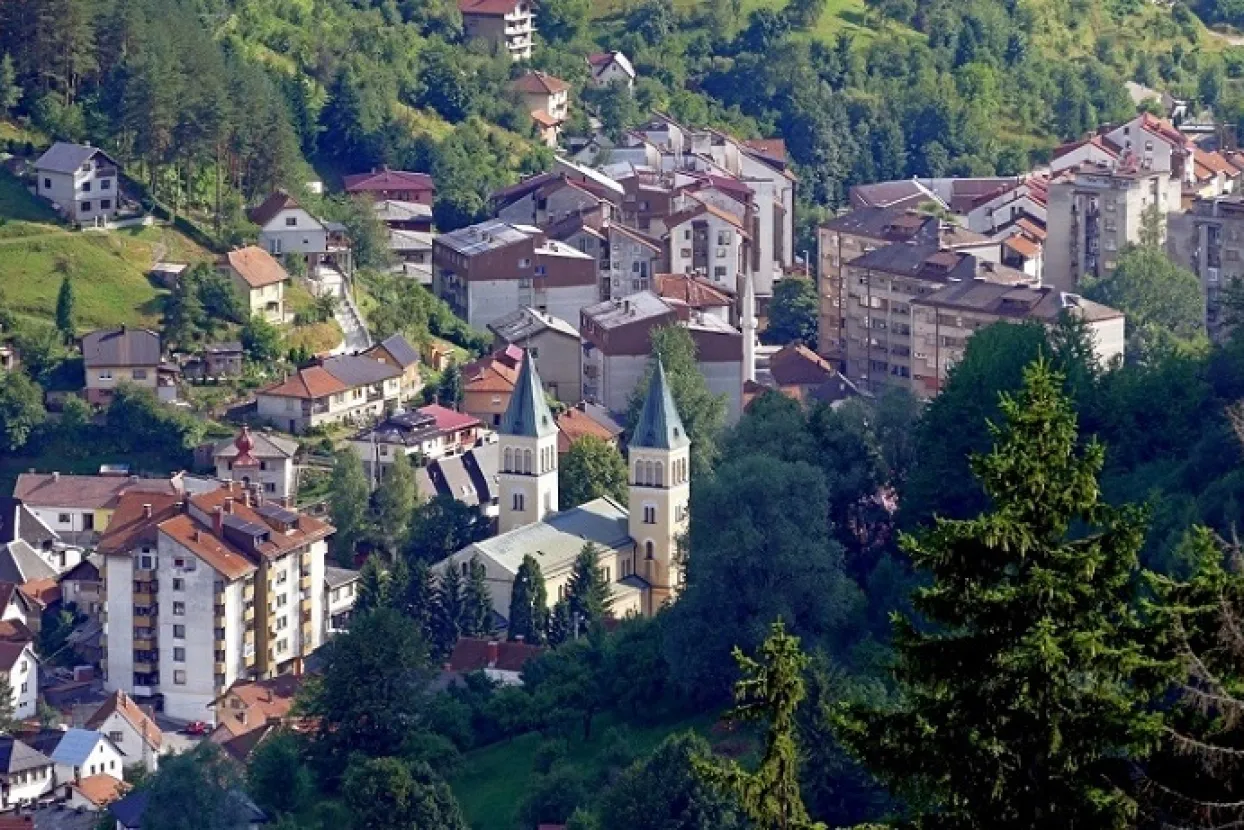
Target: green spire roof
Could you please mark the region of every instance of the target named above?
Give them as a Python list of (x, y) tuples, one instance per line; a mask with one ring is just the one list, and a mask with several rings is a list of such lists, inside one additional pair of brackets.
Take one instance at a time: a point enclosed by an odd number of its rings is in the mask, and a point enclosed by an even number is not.
[(521, 436), (537, 438), (555, 434), (557, 430), (555, 421), (545, 399), (541, 381), (533, 361), (528, 353), (524, 350), (520, 372), (508, 406), (500, 425), (500, 433), (504, 435)]
[(674, 402), (662, 362), (658, 357), (655, 370), (651, 376), (648, 392), (629, 446), (671, 450), (687, 447), (690, 442)]

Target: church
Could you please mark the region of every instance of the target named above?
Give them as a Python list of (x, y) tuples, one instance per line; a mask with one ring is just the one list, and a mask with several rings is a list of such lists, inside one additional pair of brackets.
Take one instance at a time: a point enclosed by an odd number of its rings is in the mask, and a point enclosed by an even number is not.
[(452, 566), (466, 572), (473, 557), (484, 564), (496, 614), (507, 619), (514, 580), (525, 555), (532, 555), (541, 566), (550, 606), (564, 596), (576, 556), (589, 541), (601, 552), (598, 564), (612, 588), (612, 613), (620, 618), (629, 614), (651, 615), (679, 591), (680, 570), (675, 562), (679, 537), (687, 532), (689, 503), (690, 443), (673, 400), (663, 366), (659, 362), (652, 374), (642, 412), (629, 445), (627, 505), (605, 496), (559, 512), (557, 430), (555, 419), (546, 402), (539, 374), (530, 356), (525, 354), (514, 391), (499, 428), (498, 535), (466, 547), (433, 568), (437, 574)]

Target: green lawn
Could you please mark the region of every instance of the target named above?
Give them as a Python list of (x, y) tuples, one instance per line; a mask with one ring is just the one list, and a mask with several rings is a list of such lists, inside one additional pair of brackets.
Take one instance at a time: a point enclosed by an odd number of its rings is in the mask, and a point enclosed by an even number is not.
[[(533, 759), (543, 739), (538, 733), (531, 733), (517, 738), (468, 753), (464, 757), (461, 771), (450, 783), (472, 830), (515, 830), (517, 812), (533, 775)], [(690, 729), (707, 736), (717, 718), (712, 714), (651, 725), (621, 725), (616, 717), (606, 714), (593, 722), (593, 737), (590, 741), (574, 740), (564, 762), (591, 780), (600, 780), (608, 770), (601, 754), (610, 739), (610, 726), (622, 731), (635, 758), (648, 754), (668, 735)]]
[[(827, 0), (824, 13), (815, 28), (807, 35), (830, 43), (841, 32), (867, 37), (876, 33), (865, 19), (865, 0)], [(640, 0), (593, 0), (593, 17), (599, 20), (618, 19)], [(759, 8), (781, 9), (787, 0), (743, 0), (739, 25), (745, 25), (748, 14)], [(682, 13), (694, 8), (700, 0), (675, 0), (675, 7)]]

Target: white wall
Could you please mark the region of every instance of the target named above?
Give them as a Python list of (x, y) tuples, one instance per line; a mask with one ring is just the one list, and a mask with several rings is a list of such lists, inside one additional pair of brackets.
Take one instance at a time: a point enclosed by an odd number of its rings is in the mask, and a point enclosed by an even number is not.
[[(125, 756), (125, 765), (141, 764), (150, 772), (154, 772), (158, 767), (158, 752), (148, 746), (140, 734), (129, 721), (117, 712), (113, 712), (97, 729), (100, 733), (111, 738)], [(122, 778), (120, 774), (114, 777)]]
[[(105, 557), (105, 606), (107, 613), (103, 626), (107, 644), (107, 657), (105, 689), (110, 692), (120, 690), (128, 694), (136, 692), (133, 685), (133, 589), (134, 565), (131, 555), (109, 555)], [(153, 548), (151, 555), (155, 556)]]
[(3, 801), (3, 807), (7, 809), (17, 805), (32, 802), (52, 790), (54, 786), (53, 766), (49, 765), (10, 776), (8, 782), (9, 786), (7, 794)]
[(99, 740), (82, 766), (75, 767), (61, 763), (54, 765), (58, 784), (64, 784), (94, 775), (108, 775), (118, 780), (124, 780), (123, 766), (128, 762), (134, 764), (134, 760), (125, 758), (108, 740)]
[(1094, 352), (1097, 359), (1104, 368), (1117, 358), (1122, 358), (1125, 352), (1125, 321), (1122, 317), (1093, 322), (1088, 325), (1093, 338)]
[[(165, 713), (174, 718), (189, 720), (205, 720), (210, 714), (209, 704), (216, 696), (214, 661), (216, 646), (215, 635), (214, 584), (219, 574), (190, 551), (161, 532), (159, 565), (157, 572), (159, 587), (158, 647), (159, 655), (160, 689), (165, 699)], [(184, 603), (185, 614), (174, 615), (174, 602)], [(173, 565), (176, 558), (182, 558), (189, 567), (178, 569)], [(184, 661), (175, 661), (174, 656), (177, 648), (184, 649)], [(184, 580), (182, 591), (173, 590), (174, 579)], [(184, 637), (174, 637), (175, 625), (184, 627)], [(178, 672), (184, 672), (184, 683), (178, 683)]]
[[(99, 176), (93, 159), (89, 171), (78, 170), (72, 173), (58, 173), (47, 171), (37, 171), (36, 191), (39, 195), (56, 203), (73, 220), (84, 223), (92, 222), (98, 218), (107, 219), (117, 212), (118, 187), (116, 175)], [(99, 163), (110, 169), (112, 164), (100, 158)], [(83, 209), (82, 204), (89, 201), (91, 205), (90, 211)], [(109, 203), (109, 208), (103, 209), (100, 204), (106, 199)], [(89, 183), (90, 191), (84, 190)]]
[[(244, 471), (238, 470), (239, 477), (235, 477), (234, 472), (229, 469), (229, 458), (216, 458), (216, 478), (226, 481), (236, 480), (240, 482), (247, 478), (252, 483), (262, 484), (264, 495), (273, 498), (284, 498), (295, 495), (294, 466), (292, 459), (286, 458), (261, 458), (261, 468), (248, 468)], [(245, 476), (240, 475), (245, 471)]]
[(35, 716), (38, 696), (38, 663), (35, 658), (33, 649), (28, 645), (16, 662), (9, 678), (12, 689), (12, 698), (14, 706), (14, 714), (17, 719), (27, 719)]
[[(259, 244), (270, 253), (277, 255), (294, 252), (299, 253), (324, 253), (328, 251), (328, 230), (304, 209), (284, 209), (263, 227), (259, 235)], [(287, 225), (287, 219), (294, 219), (295, 224), (291, 226)]]

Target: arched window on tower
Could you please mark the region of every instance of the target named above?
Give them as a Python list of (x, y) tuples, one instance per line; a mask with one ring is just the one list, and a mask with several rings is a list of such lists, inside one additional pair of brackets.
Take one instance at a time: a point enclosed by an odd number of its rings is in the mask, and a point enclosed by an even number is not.
[(513, 454), (512, 449), (507, 447), (504, 451), (503, 470), (506, 472), (513, 472)]
[(655, 558), (654, 549), (654, 545), (653, 541), (649, 540), (645, 542), (645, 556), (647, 560), (652, 560)]
[(657, 461), (655, 467), (655, 471), (654, 484), (657, 486), (664, 486), (664, 467), (663, 462)]
[(640, 460), (636, 460), (634, 465), (633, 480), (633, 485), (641, 485), (642, 461)]
[(533, 455), (531, 449), (523, 450), (523, 468), (522, 472), (525, 474), (532, 474), (532, 467)]

